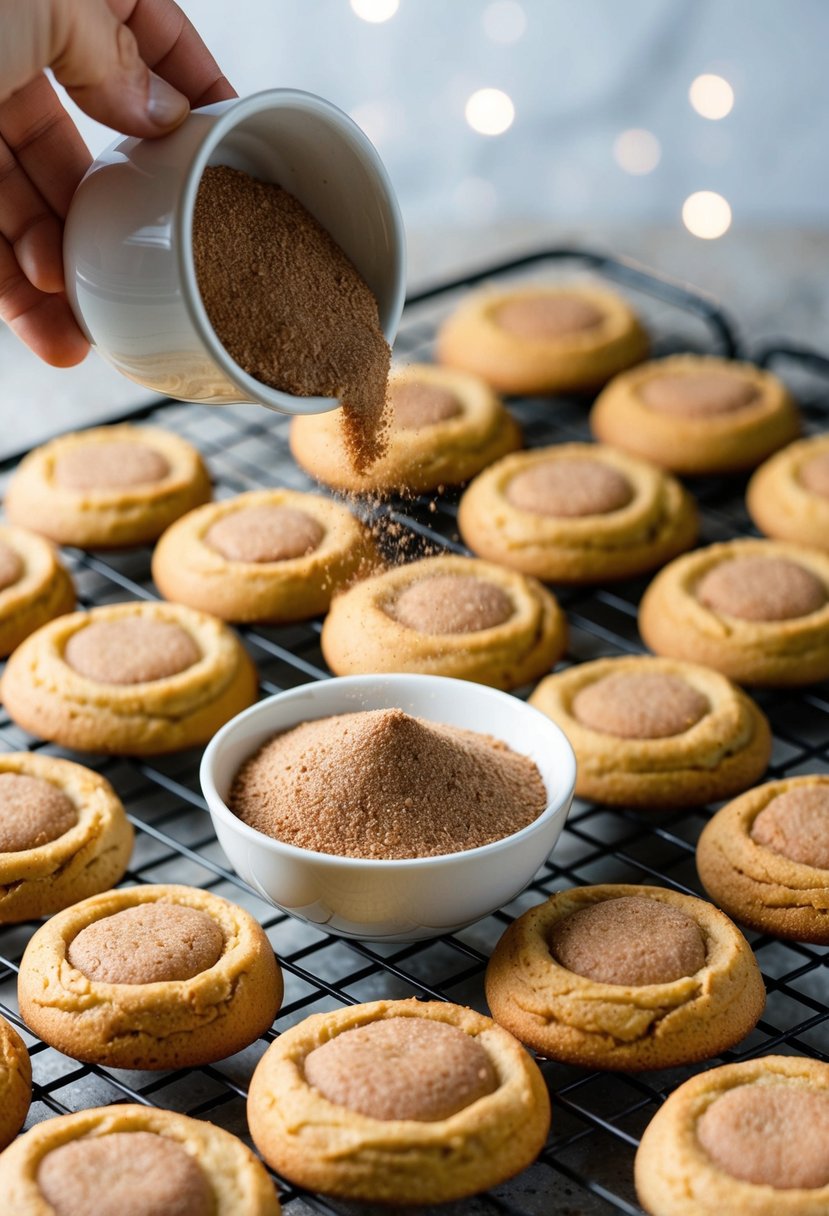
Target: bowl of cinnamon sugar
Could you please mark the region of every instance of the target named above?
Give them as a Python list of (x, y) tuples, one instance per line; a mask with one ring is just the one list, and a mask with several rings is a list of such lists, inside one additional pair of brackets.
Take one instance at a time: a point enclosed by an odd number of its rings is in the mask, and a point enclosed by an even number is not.
[(576, 762), (568, 740), (549, 718), (509, 694), (465, 681), (433, 676), (395, 674), (337, 678), (292, 689), (260, 702), (225, 725), (205, 749), (200, 781), (217, 836), (234, 869), (257, 893), (294, 916), (334, 934), (368, 940), (409, 941), (441, 935), (470, 924), (512, 900), (524, 889), (550, 854), (563, 827), (574, 794)]

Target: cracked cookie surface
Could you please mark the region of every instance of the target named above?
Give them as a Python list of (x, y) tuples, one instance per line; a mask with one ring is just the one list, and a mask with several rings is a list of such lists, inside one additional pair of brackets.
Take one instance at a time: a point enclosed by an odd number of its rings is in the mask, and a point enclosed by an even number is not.
[(677, 480), (645, 462), (602, 445), (570, 443), (510, 455), (477, 476), (461, 498), (458, 520), (463, 539), (478, 555), (549, 582), (586, 583), (626, 577), (654, 569), (691, 546), (697, 535), (697, 515), (693, 501)]
[(642, 807), (693, 806), (734, 795), (752, 785), (765, 771), (771, 752), (771, 732), (766, 718), (750, 698), (721, 674), (696, 664), (644, 655), (585, 662), (543, 679), (530, 697), (530, 703), (553, 719), (566, 734), (577, 756), (576, 795), (605, 804)]
[(645, 644), (660, 655), (702, 663), (741, 683), (774, 686), (794, 686), (816, 682), (829, 676), (829, 554), (781, 542), (745, 539), (711, 545), (675, 559), (659, 573), (646, 590), (639, 608), (639, 628)]
[[(254, 1073), (248, 1099), (248, 1120), (257, 1149), (271, 1166), (301, 1186), (341, 1197), (375, 1202), (438, 1203), (479, 1193), (513, 1176), (532, 1162), (545, 1141), (550, 1121), (549, 1095), (539, 1069), (517, 1041), (488, 1017), (454, 1004), (412, 1000), (378, 1001), (311, 1016), (282, 1034), (263, 1056)], [(405, 1092), (401, 1087), (401, 1073), (407, 1078)], [(418, 1020), (417, 1033), (408, 1023)]]
[(731, 916), (754, 929), (781, 937), (824, 945), (829, 944), (829, 776), (818, 774), (770, 782), (746, 793), (724, 806), (706, 825), (698, 841), (696, 859), (698, 873), (710, 897)]
[[(740, 1041), (754, 1027), (764, 1007), (765, 993), (759, 969), (745, 938), (726, 916), (705, 901), (662, 888), (612, 884), (563, 890), (517, 919), (507, 930), (494, 950), (486, 975), (486, 998), (495, 1019), (537, 1052), (555, 1060), (593, 1068), (633, 1071), (671, 1067), (709, 1058)], [(618, 923), (628, 926), (627, 945), (609, 957), (607, 927), (614, 924), (618, 910)], [(582, 930), (578, 952), (568, 948), (566, 938), (575, 918), (588, 916), (598, 921)], [(659, 906), (648, 913), (647, 902)]]
[[(46, 1042), (78, 1060), (123, 1068), (156, 1070), (204, 1064), (240, 1051), (271, 1025), (282, 999), (282, 976), (260, 924), (242, 908), (205, 891), (189, 887), (160, 885), (129, 888), (95, 896), (58, 913), (34, 934), (24, 954), (19, 975), (19, 1000), (23, 1020)], [(212, 931), (207, 951), (198, 925), (206, 920)]]
[(389, 672), (414, 672), (462, 678), (505, 689), (517, 687), (549, 670), (562, 654), (566, 644), (566, 620), (554, 597), (536, 580), (487, 562), (444, 554), (394, 568), (360, 582), (335, 598), (322, 630), (322, 653), (336, 675)]
[(14, 721), (37, 736), (78, 750), (130, 755), (161, 754), (206, 742), (225, 721), (252, 703), (256, 694), (256, 670), (233, 632), (217, 618), (177, 604), (132, 602), (107, 605), (61, 617), (42, 627), (19, 646), (5, 668), (1, 685), (4, 704)]

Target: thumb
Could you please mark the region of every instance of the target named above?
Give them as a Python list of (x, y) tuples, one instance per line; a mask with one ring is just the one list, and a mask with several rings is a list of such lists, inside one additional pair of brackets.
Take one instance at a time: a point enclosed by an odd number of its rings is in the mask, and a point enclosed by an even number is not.
[(151, 70), (142, 59), (133, 32), (114, 16), (105, 0), (26, 0), (26, 7), (42, 10), (51, 24), (51, 49), (47, 64), (73, 100), (92, 118), (127, 135), (150, 137), (161, 135), (177, 126), (189, 112), (189, 100)]

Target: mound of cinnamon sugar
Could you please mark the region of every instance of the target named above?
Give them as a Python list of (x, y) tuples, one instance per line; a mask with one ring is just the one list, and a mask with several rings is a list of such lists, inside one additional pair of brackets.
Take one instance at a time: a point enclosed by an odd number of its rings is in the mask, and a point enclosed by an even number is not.
[(533, 822), (547, 806), (545, 785), (534, 762), (491, 736), (416, 718), (396, 708), (346, 714), (310, 721), (276, 735), (243, 764), (233, 782), (228, 806), (246, 823), (272, 838), (309, 850), (343, 856), (385, 860), (436, 856), (472, 849), (509, 836)]

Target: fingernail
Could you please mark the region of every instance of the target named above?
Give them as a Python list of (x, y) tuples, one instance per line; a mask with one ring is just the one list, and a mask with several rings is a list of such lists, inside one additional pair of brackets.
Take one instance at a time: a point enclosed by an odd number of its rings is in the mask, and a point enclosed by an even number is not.
[(185, 96), (156, 74), (150, 72), (147, 106), (147, 113), (152, 122), (161, 128), (170, 128), (181, 122), (189, 111), (189, 104)]

